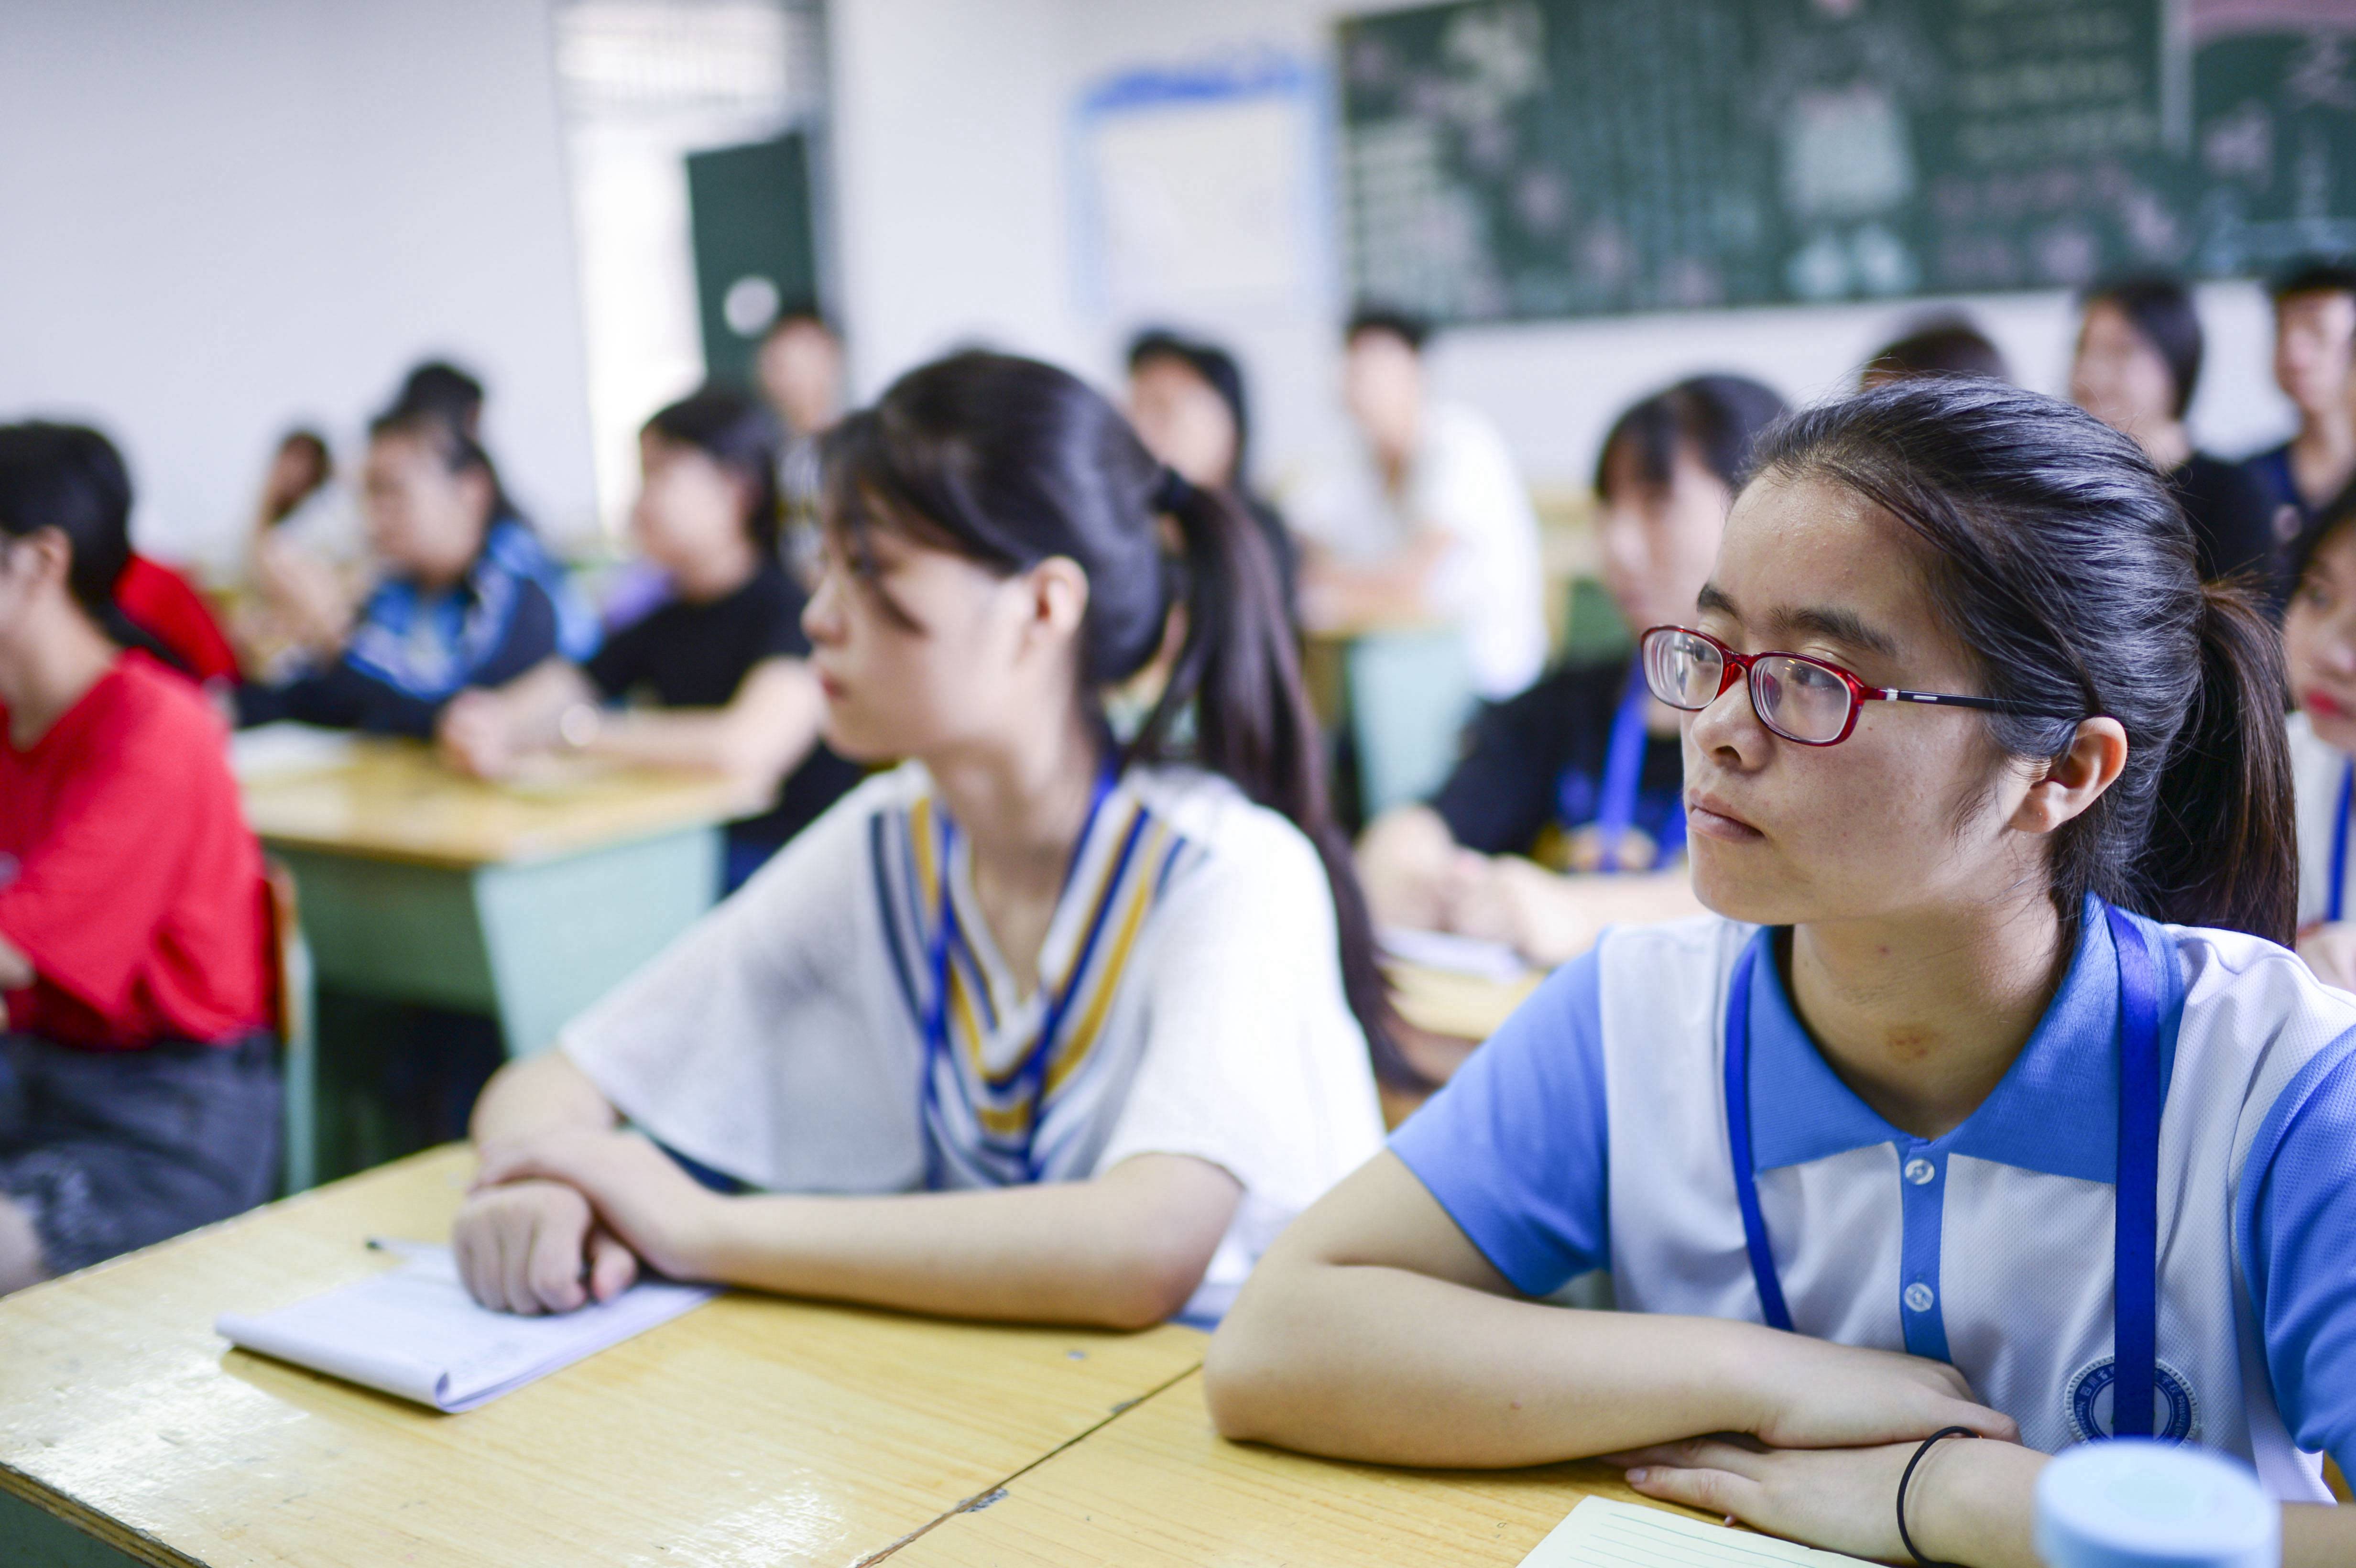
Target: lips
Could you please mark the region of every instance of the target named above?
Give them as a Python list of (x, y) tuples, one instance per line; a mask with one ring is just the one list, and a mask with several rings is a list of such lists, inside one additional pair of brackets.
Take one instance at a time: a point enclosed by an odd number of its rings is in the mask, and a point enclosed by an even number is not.
[(2300, 707), (2311, 715), (2335, 719), (2350, 717), (2356, 709), (2319, 689), (2310, 689), (2300, 694)]
[(1764, 838), (1764, 833), (1715, 797), (1700, 795), (1688, 795), (1686, 801), (1689, 832), (1731, 843), (1755, 843)]

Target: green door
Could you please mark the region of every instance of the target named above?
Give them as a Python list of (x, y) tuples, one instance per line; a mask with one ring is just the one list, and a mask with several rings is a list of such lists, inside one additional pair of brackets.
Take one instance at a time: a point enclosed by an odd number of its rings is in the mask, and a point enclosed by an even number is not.
[(816, 299), (818, 277), (807, 136), (798, 130), (766, 142), (691, 154), (686, 157), (701, 340), (708, 378), (750, 386), (757, 344), (780, 307)]

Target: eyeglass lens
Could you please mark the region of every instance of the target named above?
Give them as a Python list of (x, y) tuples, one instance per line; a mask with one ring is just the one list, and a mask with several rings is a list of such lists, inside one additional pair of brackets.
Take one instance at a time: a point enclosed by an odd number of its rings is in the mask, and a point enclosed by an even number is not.
[[(1823, 742), (1837, 737), (1848, 723), (1852, 697), (1846, 684), (1829, 670), (1796, 656), (1778, 655), (1761, 658), (1751, 665), (1749, 681), (1751, 697), (1762, 721), (1778, 733), (1800, 741)], [(1715, 646), (1690, 634), (1670, 631), (1649, 636), (1644, 650), (1647, 683), (1655, 696), (1673, 707), (1697, 712), (1716, 699), (1723, 683), (1725, 661)]]

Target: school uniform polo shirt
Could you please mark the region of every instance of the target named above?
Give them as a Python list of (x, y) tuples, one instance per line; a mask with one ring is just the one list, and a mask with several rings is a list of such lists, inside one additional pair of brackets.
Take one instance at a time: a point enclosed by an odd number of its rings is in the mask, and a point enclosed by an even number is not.
[[(1794, 1013), (1769, 946), (1751, 987), (1750, 1117), (1755, 1179), (1783, 1292), (1797, 1331), (1837, 1342), (1919, 1354), (1955, 1365), (1983, 1402), (2014, 1417), (2029, 1445), (2049, 1452), (2109, 1431), (2119, 1051), (2117, 956), (2099, 905), (2090, 899), (2067, 976), (2011, 1069), (1974, 1115), (1938, 1140), (1920, 1140), (1889, 1125), (1838, 1079)], [(2356, 1460), (2356, 1000), (2321, 987), (2286, 950), (2241, 933), (2139, 923), (2162, 955), (2161, 1057), (2166, 1091), (2158, 1151), (2158, 1371), (2154, 1431), (2247, 1459), (2277, 1498), (2324, 1500), (2318, 1452)], [(1768, 933), (1715, 917), (1609, 932), (1593, 952), (1558, 972), (1390, 1143), (1475, 1245), (1521, 1292), (1545, 1297), (1579, 1275), (1608, 1268), (1622, 1308), (1763, 1322), (1731, 1172), (1723, 1069), (1726, 1000), (1738, 958)]]

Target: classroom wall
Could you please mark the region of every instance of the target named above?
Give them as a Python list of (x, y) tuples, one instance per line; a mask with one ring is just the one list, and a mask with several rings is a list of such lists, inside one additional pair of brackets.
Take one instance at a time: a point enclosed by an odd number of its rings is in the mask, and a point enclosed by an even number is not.
[(149, 549), (185, 559), (230, 549), (278, 432), (295, 418), (322, 421), (348, 456), (363, 422), (416, 357), (444, 352), (476, 368), (491, 386), (488, 436), (514, 492), (554, 534), (589, 524), (593, 515), (582, 340), (546, 0), (0, 0), (0, 418), (39, 411), (95, 419), (125, 445), (143, 499), (136, 531)]
[[(847, 232), (848, 319), (861, 394), (872, 395), (896, 371), (965, 337), (984, 337), (1056, 358), (1111, 385), (1120, 344), (1136, 322), (1091, 314), (1073, 288), (1074, 108), (1090, 86), (1129, 70), (1270, 47), (1324, 63), (1334, 16), (1390, 3), (1270, 0), (836, 0), (833, 96), (845, 143), (839, 190)], [(1432, 360), (1438, 388), (1496, 418), (1534, 482), (1584, 484), (1603, 429), (1623, 404), (1676, 377), (1708, 368), (1749, 372), (1800, 400), (1838, 389), (1901, 320), (1933, 302), (1732, 311), (1465, 328), (1440, 338)], [(1184, 312), (1183, 324), (1223, 335), (1243, 354), (1258, 396), (1262, 471), (1278, 483), (1347, 441), (1333, 393), (1337, 363), (1332, 328), (1347, 306), (1331, 276), (1295, 309)], [(2279, 436), (2290, 414), (2270, 381), (2267, 304), (2254, 285), (2229, 283), (2201, 291), (2212, 353), (2193, 415), (2197, 435), (2222, 452), (2237, 454)], [(2075, 316), (2066, 294), (2041, 292), (1965, 300), (2031, 387), (2062, 392)]]

